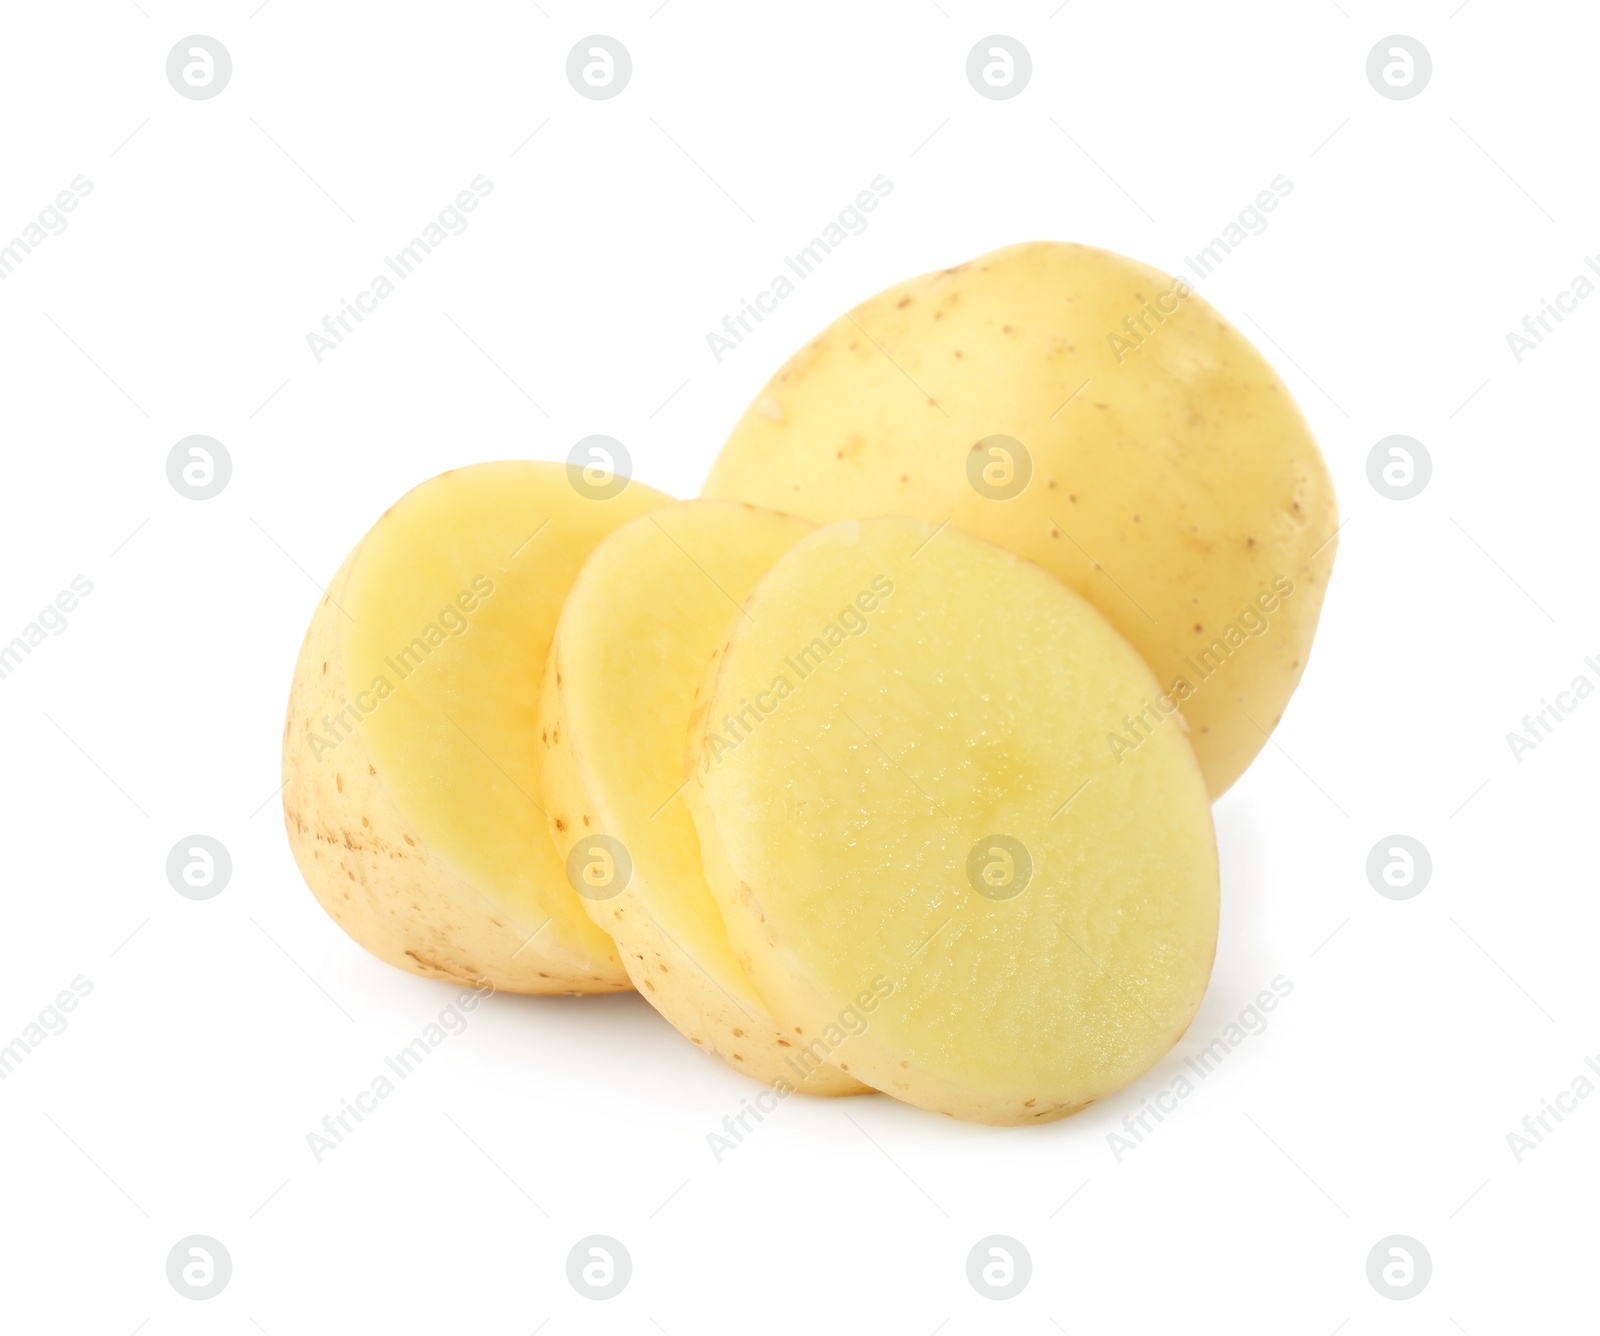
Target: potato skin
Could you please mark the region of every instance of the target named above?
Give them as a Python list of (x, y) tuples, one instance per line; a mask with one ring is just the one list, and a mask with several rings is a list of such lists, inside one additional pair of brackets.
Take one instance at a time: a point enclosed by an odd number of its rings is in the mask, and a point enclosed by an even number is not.
[(346, 703), (338, 605), (363, 545), (358, 544), (327, 588), (304, 639), (291, 688), (283, 741), (283, 807), (289, 842), (304, 880), (324, 909), (351, 938), (384, 961), (422, 976), (491, 985), (501, 991), (536, 994), (615, 992), (631, 988), (619, 959), (580, 959), (551, 953), (542, 939), (523, 945), (541, 924), (517, 922), (504, 908), (494, 905), (418, 837), (385, 791), (382, 778), (363, 749), (359, 730), (319, 765), (309, 739), (325, 715), (336, 714)]
[[(705, 497), (745, 500), (817, 521), (896, 514), (957, 525), (1050, 569), (1098, 607), (1137, 648), (1176, 699), (1213, 798), (1228, 789), (1264, 744), (1304, 671), (1334, 557), (1337, 516), (1331, 481), (1310, 430), (1283, 383), (1249, 342), (1188, 286), (1127, 258), (1075, 244), (1033, 241), (893, 286), (849, 312), (798, 351), (757, 396), (732, 432), (702, 491)], [(982, 442), (998, 435), (1020, 442), (1032, 464), (1025, 491), (1004, 501), (980, 494), (970, 478), (989, 458)], [(1124, 742), (1137, 746), (1141, 722), (1133, 718)], [(1152, 701), (1151, 721), (1171, 714)]]

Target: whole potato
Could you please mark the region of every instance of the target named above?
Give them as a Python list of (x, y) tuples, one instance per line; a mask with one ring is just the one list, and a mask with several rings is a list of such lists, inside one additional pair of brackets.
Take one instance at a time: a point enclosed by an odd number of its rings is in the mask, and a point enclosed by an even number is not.
[(1247, 340), (1187, 285), (1126, 257), (1072, 243), (1036, 242), (1013, 246), (891, 287), (840, 318), (794, 355), (758, 395), (726, 442), (702, 495), (743, 500), (818, 521), (896, 514), (954, 524), (1044, 565), (1094, 604), (1139, 649), (1164, 689), (1106, 738), (1120, 761), (1160, 729), (1186, 726), (1212, 797), (1229, 788), (1264, 744), (1305, 669), (1333, 559), (1337, 514), (1331, 482), (1311, 431), (1280, 378)]

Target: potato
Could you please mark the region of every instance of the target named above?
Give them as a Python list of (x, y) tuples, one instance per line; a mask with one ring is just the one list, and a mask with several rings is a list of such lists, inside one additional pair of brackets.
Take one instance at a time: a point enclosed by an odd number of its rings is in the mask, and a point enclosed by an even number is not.
[(570, 867), (594, 869), (576, 881), (591, 917), (614, 938), (633, 984), (683, 1035), (758, 1080), (818, 1094), (856, 1093), (864, 1087), (825, 1063), (814, 1062), (779, 1030), (729, 948), (722, 920), (702, 873), (695, 825), (678, 796), (683, 785), (685, 747), (693, 696), (706, 664), (758, 578), (813, 525), (788, 516), (731, 503), (697, 501), (660, 508), (628, 523), (600, 543), (572, 587), (556, 630), (541, 695), (542, 786), (552, 838)]
[(761, 580), (711, 667), (688, 797), (706, 868), (735, 955), (794, 1042), (892, 1096), (960, 1118), (1008, 1125), (1059, 1118), (1139, 1077), (1183, 1034), (1200, 1003), (1214, 956), (1218, 912), (1217, 855), (1207, 792), (1191, 746), (1177, 727), (1160, 730), (1120, 762), (1104, 745), (1105, 731), (1156, 685), (1149, 668), (1099, 613), (1047, 571), (958, 530), (902, 519), (836, 522), (798, 541)]
[(1307, 425), (1280, 379), (1246, 339), (1181, 282), (1121, 256), (1081, 246), (1043, 242), (1013, 246), (892, 287), (839, 319), (798, 352), (763, 389), (733, 431), (704, 488), (705, 497), (745, 500), (816, 520), (896, 514), (955, 524), (1047, 567), (1094, 604), (1137, 647), (1157, 676), (1159, 690), (1114, 721), (1101, 745), (1125, 756), (1149, 733), (1187, 726), (1213, 798), (1230, 786), (1264, 744), (1304, 671), (1333, 559), (1337, 515), (1330, 479)]
[(382, 516), (345, 561), (317, 608), (297, 663), (284, 733), (283, 802), (290, 842), (304, 879), (325, 909), (351, 937), (380, 958), (416, 973), (529, 993), (616, 991), (629, 985), (612, 943), (587, 917), (546, 831), (538, 796), (536, 737), (541, 673), (563, 598), (587, 555), (607, 532), (669, 498), (633, 482), (609, 500), (588, 499), (560, 464), (501, 462), (451, 471), (413, 489)]

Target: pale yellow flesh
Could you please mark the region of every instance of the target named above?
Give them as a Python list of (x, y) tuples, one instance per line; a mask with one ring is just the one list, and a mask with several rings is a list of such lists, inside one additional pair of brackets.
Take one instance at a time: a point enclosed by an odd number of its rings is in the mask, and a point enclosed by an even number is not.
[(537, 720), (542, 669), (563, 599), (587, 556), (605, 533), (669, 498), (635, 482), (605, 502), (579, 495), (561, 464), (503, 461), (452, 471), (415, 488), (385, 513), (346, 561), (317, 609), (297, 664), (284, 736), (284, 809), (291, 845), (307, 885), (348, 935), (379, 957), (414, 972), (531, 993), (615, 991), (629, 986), (613, 944), (586, 916), (546, 831), (538, 796)]
[(595, 922), (611, 934), (634, 986), (685, 1036), (757, 1080), (817, 1094), (854, 1094), (864, 1087), (828, 1064), (811, 1062), (773, 1020), (729, 948), (723, 922), (701, 870), (699, 844), (691, 817), (679, 797), (693, 696), (706, 664), (759, 577), (813, 526), (802, 520), (742, 505), (701, 501), (663, 507), (625, 525), (600, 544), (576, 581), (561, 616), (541, 695), (542, 789), (553, 841), (563, 857), (581, 840), (598, 835), (620, 840), (631, 860), (632, 878), (618, 893), (582, 900)]
[[(1104, 739), (1133, 701), (1156, 688), (1148, 667), (1098, 613), (1046, 571), (965, 534), (903, 519), (831, 524), (797, 543), (761, 581), (712, 668), (689, 796), (709, 878), (734, 950), (770, 1009), (794, 1036), (878, 1089), (927, 1108), (986, 1123), (1021, 1123), (1063, 1116), (1139, 1077), (1183, 1034), (1201, 1001), (1214, 954), (1218, 907), (1217, 859), (1207, 793), (1192, 750), (1178, 728), (1155, 729), (1135, 752), (1114, 757)], [(1013, 899), (983, 896), (967, 873), (970, 850), (998, 834), (1018, 839), (1032, 857), (1033, 877)], [(744, 701), (757, 702), (759, 718), (733, 719)]]
[[(704, 488), (705, 497), (744, 500), (822, 521), (898, 514), (954, 523), (1047, 567), (1093, 603), (1141, 652), (1165, 691), (1178, 687), (1194, 747), (1213, 798), (1232, 784), (1264, 744), (1304, 671), (1334, 555), (1337, 505), (1321, 454), (1287, 388), (1256, 349), (1197, 294), (1145, 265), (1102, 250), (1044, 241), (1010, 247), (892, 287), (842, 317), (794, 355), (760, 393), (734, 429)], [(981, 496), (968, 481), (968, 459), (979, 442), (999, 434), (1020, 442), (1033, 461), (1027, 489), (1009, 501)], [(1007, 461), (987, 453), (995, 481), (1006, 481)]]

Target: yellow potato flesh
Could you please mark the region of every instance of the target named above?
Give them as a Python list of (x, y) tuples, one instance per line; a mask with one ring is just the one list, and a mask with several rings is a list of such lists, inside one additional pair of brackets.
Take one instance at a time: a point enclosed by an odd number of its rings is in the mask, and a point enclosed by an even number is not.
[(695, 692), (707, 662), (760, 575), (814, 526), (792, 517), (733, 503), (689, 502), (654, 510), (607, 537), (589, 559), (567, 599), (547, 666), (540, 720), (544, 801), (554, 842), (564, 858), (579, 844), (616, 854), (614, 846), (589, 841), (620, 840), (632, 873), (625, 886), (605, 884), (582, 899), (592, 918), (614, 938), (634, 986), (683, 1034), (756, 1079), (818, 1094), (854, 1093), (863, 1087), (834, 1068), (800, 1062), (793, 1042), (779, 1030), (729, 949), (722, 918), (705, 882), (694, 824), (678, 795), (684, 783), (686, 737)]
[(451, 471), (411, 491), (381, 518), (343, 566), (316, 614), (297, 668), (284, 740), (285, 812), (292, 845), (307, 884), (346, 932), (380, 957), (415, 972), (526, 992), (611, 991), (629, 986), (612, 943), (586, 916), (546, 831), (538, 796), (537, 714), (543, 665), (565, 594), (594, 545), (616, 526), (669, 499), (635, 482), (604, 502), (579, 493), (560, 464), (504, 461)]
[(1148, 667), (1098, 613), (1046, 571), (960, 532), (901, 519), (835, 523), (798, 542), (762, 580), (715, 662), (689, 790), (707, 869), (735, 953), (773, 1013), (796, 1039), (875, 1087), (920, 1106), (987, 1123), (1021, 1123), (1063, 1116), (1135, 1079), (1171, 1048), (1199, 1007), (1214, 953), (1218, 907), (1217, 857), (1205, 786), (1192, 751), (1179, 729), (1156, 730), (1136, 752), (1114, 758), (1104, 740), (1131, 702), (1156, 689)]
[(803, 347), (764, 388), (735, 427), (704, 488), (705, 497), (745, 500), (822, 521), (890, 514), (949, 521), (1046, 566), (1094, 604), (1141, 652), (1164, 690), (1175, 692), (1213, 798), (1238, 779), (1276, 725), (1304, 669), (1333, 560), (1337, 505), (1321, 454), (1289, 392), (1262, 356), (1199, 295), (1145, 265), (1096, 249), (1059, 243), (1028, 243), (897, 285), (862, 304)]

